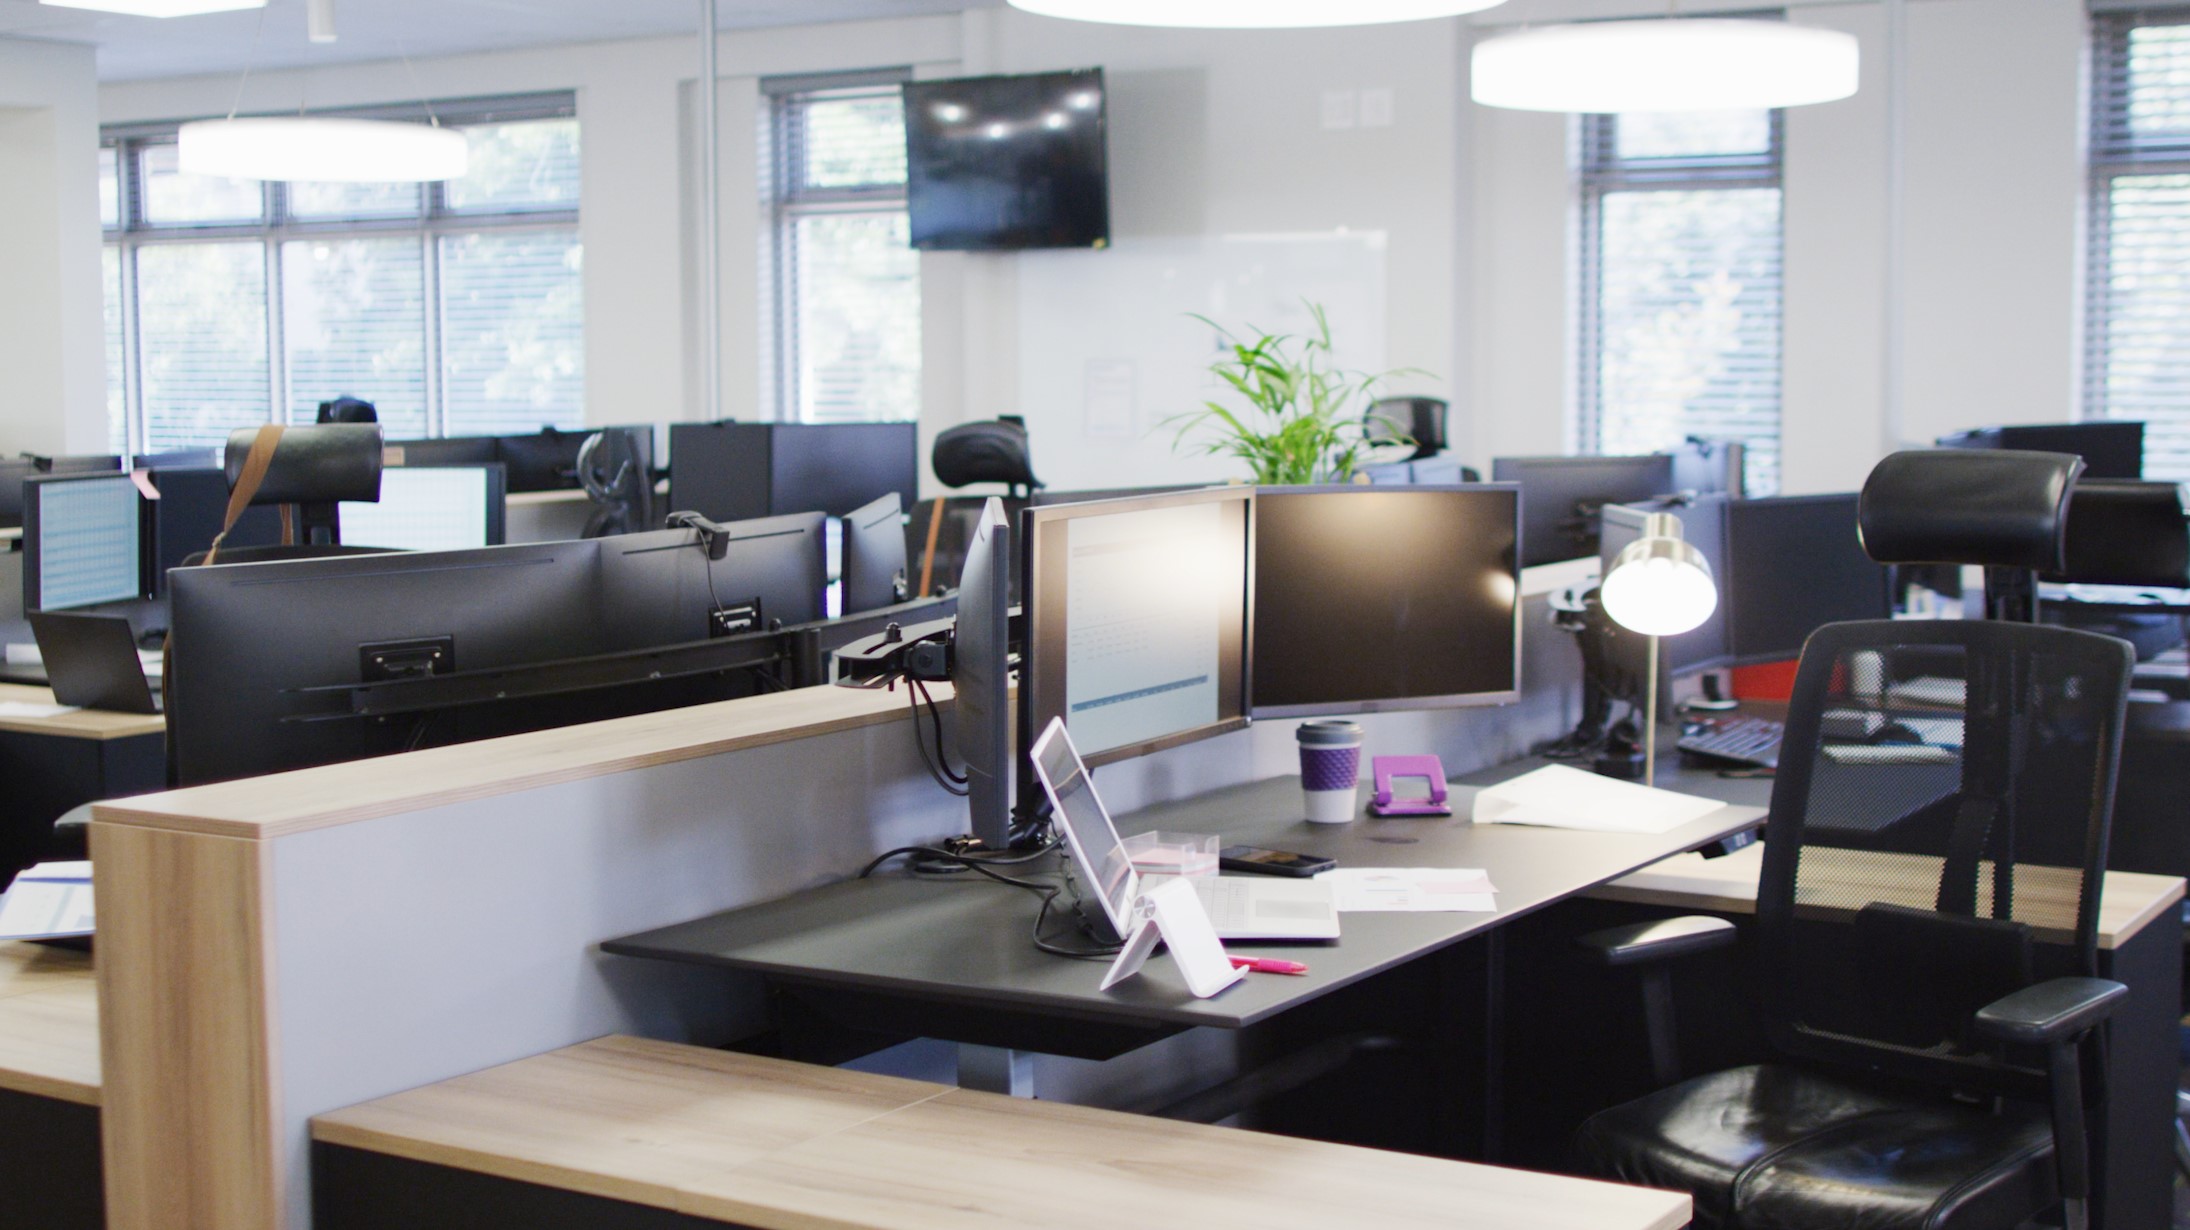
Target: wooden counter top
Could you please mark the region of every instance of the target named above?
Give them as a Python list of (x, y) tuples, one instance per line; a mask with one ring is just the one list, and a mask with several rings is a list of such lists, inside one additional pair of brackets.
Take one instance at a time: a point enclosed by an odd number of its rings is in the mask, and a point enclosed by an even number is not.
[[(21, 733), (106, 740), (165, 733), (165, 720), (163, 716), (80, 709), (47, 717), (13, 717), (0, 714), (0, 730)], [(58, 703), (49, 687), (0, 682), (0, 702), (40, 705), (52, 705)]]
[[(1765, 846), (1758, 842), (1724, 858), (1708, 859), (1693, 853), (1670, 858), (1584, 894), (1605, 899), (1720, 913), (1753, 914)], [(2118, 946), (2184, 898), (2185, 886), (2181, 878), (2126, 872), (2109, 872), (2101, 893), (2098, 944), (2103, 949)], [(1939, 860), (1904, 855), (1912, 861), (1912, 905), (1927, 905), (1936, 880)]]
[[(905, 691), (814, 687), (196, 787), (97, 804), (94, 819), (114, 824), (251, 839), (265, 839), (425, 808), (902, 720), (909, 713)], [(951, 695), (948, 684), (937, 684), (930, 693), (943, 705)]]
[(1255, 1226), (1282, 1230), (1352, 1224), (1546, 1230), (1673, 1230), (1689, 1220), (1689, 1198), (1673, 1193), (959, 1090), (945, 1086), (631, 1038), (609, 1037), (314, 1118), (315, 1140), (772, 1230), (1028, 1225), (1075, 1228)]
[(87, 954), (39, 945), (0, 941), (0, 1088), (93, 1106), (99, 1105), (101, 1076), (96, 985), (91, 958)]

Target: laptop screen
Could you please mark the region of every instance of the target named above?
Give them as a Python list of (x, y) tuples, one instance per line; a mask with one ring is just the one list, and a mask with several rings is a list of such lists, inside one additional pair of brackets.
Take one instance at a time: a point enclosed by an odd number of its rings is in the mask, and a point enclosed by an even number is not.
[(1139, 886), (1122, 842), (1060, 720), (1054, 719), (1034, 748), (1035, 767), (1053, 804), (1055, 815), (1073, 856), (1088, 877), (1114, 927), (1123, 935), (1129, 931), (1132, 905)]

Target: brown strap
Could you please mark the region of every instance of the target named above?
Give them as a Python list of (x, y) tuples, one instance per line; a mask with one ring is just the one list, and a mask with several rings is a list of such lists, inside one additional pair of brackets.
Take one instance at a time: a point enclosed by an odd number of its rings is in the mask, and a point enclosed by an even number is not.
[[(250, 504), (266, 477), (285, 427), (279, 424), (267, 424), (259, 428), (245, 459), (239, 478), (229, 497), (222, 530), (215, 538), (203, 562), (207, 565), (215, 564), (220, 547)], [(290, 538), (289, 522), (284, 518), (284, 542)]]
[(939, 497), (929, 502), (930, 513), (921, 567), (920, 582), (917, 596), (924, 599), (930, 596), (934, 560), (938, 545), (940, 526), (943, 519), (944, 501)]

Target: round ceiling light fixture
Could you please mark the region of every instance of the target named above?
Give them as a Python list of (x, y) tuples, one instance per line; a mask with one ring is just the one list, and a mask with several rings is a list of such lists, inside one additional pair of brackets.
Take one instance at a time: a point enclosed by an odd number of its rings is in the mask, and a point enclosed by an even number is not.
[(1125, 25), (1188, 28), (1295, 28), (1364, 25), (1442, 18), (1491, 8), (1504, 0), (1008, 0), (1013, 7), (1042, 16)]
[(1657, 112), (1777, 108), (1832, 101), (1853, 95), (1858, 87), (1859, 47), (1853, 34), (1775, 21), (1744, 19), (1674, 18), (1574, 23), (1501, 34), (1477, 43), (1472, 56), (1471, 95), (1480, 104), (1522, 110), (1588, 113)]
[(424, 182), (460, 178), (468, 167), (468, 144), (462, 132), (419, 123), (332, 117), (286, 116), (198, 121), (182, 125), (179, 132), (179, 166), (184, 173), (232, 178), (300, 182)]

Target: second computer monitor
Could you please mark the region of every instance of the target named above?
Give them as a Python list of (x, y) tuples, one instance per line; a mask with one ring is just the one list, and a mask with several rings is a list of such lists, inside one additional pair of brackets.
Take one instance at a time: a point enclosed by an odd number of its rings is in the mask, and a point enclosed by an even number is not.
[(1672, 457), (1663, 453), (1629, 456), (1563, 456), (1494, 458), (1493, 480), (1520, 483), (1522, 516), (1521, 547), (1524, 568), (1599, 553), (1598, 518), (1604, 505), (1637, 503), (1673, 491)]
[(841, 612), (847, 615), (888, 606), (904, 600), (908, 563), (902, 501), (894, 491), (850, 512), (842, 519), (841, 582)]
[(2076, 454), (2085, 460), (2084, 478), (2137, 479), (2143, 477), (2144, 423), (2139, 421), (2092, 421), (2072, 423), (2014, 425), (1973, 429), (1941, 437), (1936, 441), (1942, 447), (2003, 449)]
[(118, 474), (42, 476), (24, 482), (24, 536), (23, 601), (26, 610), (63, 610), (136, 599), (148, 593), (148, 580), (142, 547), (146, 536), (144, 503), (131, 476)]
[(1889, 572), (1865, 553), (1858, 532), (1856, 493), (1731, 501), (1726, 509), (1728, 579), (1721, 581), (1732, 655), (1737, 663), (1755, 663), (1796, 658), (1810, 633), (1826, 623), (1889, 617), (1891, 609)]
[[(1025, 631), (1020, 690), (1022, 742), (1062, 716), (1089, 764), (1100, 765), (1246, 726), (1248, 717), (1247, 673), (1249, 632), (1248, 529), (1251, 489), (1237, 486), (1117, 501), (1030, 508), (1025, 513)], [(1022, 778), (1021, 799), (1038, 797), (1039, 787)]]
[(1509, 484), (1438, 487), (1321, 486), (1260, 488), (1254, 499), (1253, 713), (1269, 717), (1500, 703), (1518, 698), (1519, 681), (1518, 490)]
[(463, 550), (503, 544), (505, 533), (506, 499), (504, 468), (499, 465), (384, 468), (381, 474), (379, 502), (342, 502), (339, 507), (342, 544), (417, 551)]

